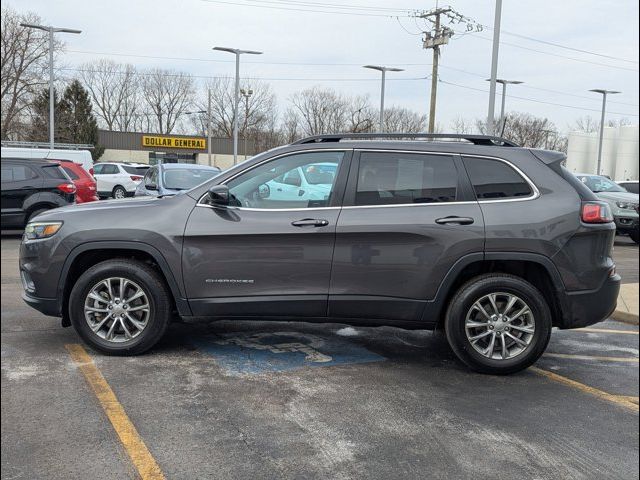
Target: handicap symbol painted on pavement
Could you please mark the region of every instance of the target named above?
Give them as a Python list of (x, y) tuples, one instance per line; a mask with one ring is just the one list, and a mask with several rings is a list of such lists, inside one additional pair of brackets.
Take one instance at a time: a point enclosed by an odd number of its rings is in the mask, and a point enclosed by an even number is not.
[(337, 337), (324, 337), (298, 332), (263, 332), (265, 333), (242, 334), (207, 335), (192, 339), (196, 347), (207, 354), (213, 356), (217, 363), (230, 375), (257, 374), (276, 371), (286, 371), (310, 367), (321, 367), (345, 364), (353, 364), (383, 361), (385, 358), (345, 339)]

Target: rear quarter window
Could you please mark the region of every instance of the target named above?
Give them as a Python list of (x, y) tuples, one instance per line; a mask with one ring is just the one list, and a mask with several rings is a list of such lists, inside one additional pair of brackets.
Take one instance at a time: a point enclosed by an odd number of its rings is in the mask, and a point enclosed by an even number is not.
[(80, 178), (71, 168), (64, 166), (66, 167), (62, 167), (66, 174), (73, 180), (77, 180)]
[(58, 179), (60, 180), (69, 181), (70, 179), (66, 174), (62, 167), (55, 165), (47, 166), (40, 167), (43, 173), (46, 178)]
[(8, 182), (17, 182), (37, 178), (37, 174), (29, 167), (25, 165), (11, 164), (2, 164), (1, 171), (1, 180), (3, 183)]
[(464, 164), (476, 194), (478, 200), (488, 200), (518, 198), (525, 198), (530, 196), (534, 193), (528, 182), (512, 167), (506, 163), (498, 160), (470, 157), (463, 157)]
[(126, 166), (122, 166), (122, 167), (125, 171), (126, 172), (132, 175), (135, 175), (144, 176), (147, 171), (148, 171), (149, 167), (142, 167)]

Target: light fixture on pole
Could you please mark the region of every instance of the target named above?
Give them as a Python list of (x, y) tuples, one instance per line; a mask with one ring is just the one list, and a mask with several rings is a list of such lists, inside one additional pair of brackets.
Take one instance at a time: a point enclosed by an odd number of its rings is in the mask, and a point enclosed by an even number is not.
[(243, 130), (244, 144), (244, 158), (247, 159), (247, 129), (249, 110), (249, 99), (254, 93), (252, 89), (248, 88), (249, 89), (241, 89), (240, 92), (243, 97), (244, 97), (245, 101), (245, 107), (244, 126)]
[(233, 53), (236, 57), (235, 89), (234, 100), (234, 114), (233, 137), (233, 144), (234, 166), (237, 162), (238, 146), (238, 113), (239, 101), (240, 61), (240, 55), (245, 54), (259, 55), (264, 52), (249, 50), (244, 50), (226, 47), (213, 47), (213, 50)]
[(597, 166), (596, 174), (601, 175), (602, 159), (603, 139), (605, 118), (606, 106), (606, 100), (608, 94), (617, 94), (622, 92), (617, 91), (602, 89), (591, 89), (590, 92), (599, 93), (603, 96), (601, 116), (599, 135), (598, 149)]
[(386, 73), (387, 71), (394, 72), (399, 72), (404, 71), (404, 69), (389, 67), (373, 65), (365, 65), (363, 68), (371, 69), (376, 70), (381, 72), (381, 92), (379, 120), (379, 132), (382, 133), (384, 128), (384, 111), (385, 89)]
[[(501, 84), (502, 86), (501, 110), (500, 117), (500, 122), (499, 126), (500, 130), (500, 135), (503, 135), (506, 121), (505, 110), (506, 89), (506, 85), (509, 84), (516, 85), (525, 83), (523, 81), (513, 80), (500, 79), (496, 79), (495, 82)], [(487, 79), (487, 81), (491, 82), (491, 79)]]
[(65, 28), (61, 28), (50, 26), (46, 26), (35, 24), (21, 23), (21, 27), (31, 28), (46, 31), (49, 35), (49, 138), (50, 148), (53, 149), (55, 144), (54, 135), (54, 106), (55, 102), (54, 95), (54, 73), (53, 62), (54, 40), (54, 33), (65, 33), (80, 34), (81, 30)]

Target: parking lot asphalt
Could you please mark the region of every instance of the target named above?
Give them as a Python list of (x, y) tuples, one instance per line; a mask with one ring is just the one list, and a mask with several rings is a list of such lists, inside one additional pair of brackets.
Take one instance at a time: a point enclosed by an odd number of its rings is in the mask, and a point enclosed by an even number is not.
[[(17, 266), (18, 237), (3, 236), (1, 245), (2, 341), (2, 478), (107, 479), (138, 478), (146, 458), (121, 433), (128, 420), (161, 473), (149, 470), (142, 478), (192, 479), (355, 478), (634, 479), (638, 478), (638, 328), (609, 321), (578, 331), (554, 331), (548, 352), (533, 369), (503, 378), (472, 373), (457, 361), (439, 334), (390, 328), (353, 328), (342, 325), (226, 321), (208, 324), (173, 324), (162, 344), (146, 355), (131, 358), (105, 357), (87, 348), (88, 360), (73, 359), (70, 353), (80, 341), (72, 329), (61, 328), (57, 319), (46, 317), (23, 304)], [(618, 271), (638, 273), (637, 246), (616, 244)], [(98, 380), (107, 387), (96, 390)], [(110, 401), (105, 389), (116, 395)]]

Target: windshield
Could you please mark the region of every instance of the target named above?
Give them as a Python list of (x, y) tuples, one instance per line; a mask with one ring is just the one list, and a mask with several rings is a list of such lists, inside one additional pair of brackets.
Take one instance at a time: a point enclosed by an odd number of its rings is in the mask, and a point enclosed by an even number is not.
[(578, 178), (594, 193), (607, 192), (626, 192), (626, 190), (614, 182), (604, 177), (598, 176), (582, 176)]
[(188, 190), (202, 183), (219, 174), (220, 172), (210, 169), (188, 168), (172, 168), (163, 170), (163, 186), (168, 189), (175, 190)]

